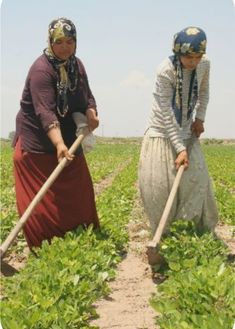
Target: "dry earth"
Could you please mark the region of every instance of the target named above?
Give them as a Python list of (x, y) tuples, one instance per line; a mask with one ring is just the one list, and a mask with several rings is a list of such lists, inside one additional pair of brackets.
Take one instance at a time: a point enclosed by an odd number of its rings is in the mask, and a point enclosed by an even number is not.
[(147, 262), (145, 252), (146, 244), (149, 238), (148, 227), (146, 223), (146, 218), (143, 222), (144, 215), (139, 199), (137, 198), (132, 215), (132, 219), (128, 226), (130, 241), (127, 253), (118, 267), (116, 280), (110, 283), (111, 293), (107, 298), (99, 300), (95, 305), (99, 318), (91, 322), (92, 325), (95, 325), (102, 329), (152, 329), (157, 328), (154, 318), (156, 314), (149, 304), (149, 300), (151, 296), (156, 290), (156, 286), (153, 280), (151, 270)]

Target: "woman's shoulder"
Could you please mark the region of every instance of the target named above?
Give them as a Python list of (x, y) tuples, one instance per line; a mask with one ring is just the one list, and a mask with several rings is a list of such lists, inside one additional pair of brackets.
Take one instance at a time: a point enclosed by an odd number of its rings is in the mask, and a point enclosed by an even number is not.
[(76, 59), (78, 63), (79, 64), (83, 66), (84, 66), (84, 65), (81, 59), (77, 57), (76, 58)]
[(84, 66), (83, 62), (80, 58), (76, 57), (77, 63), (78, 63), (79, 73), (82, 75), (86, 74), (85, 66)]
[(164, 59), (157, 68), (157, 76), (162, 77), (160, 76), (170, 77), (168, 78), (173, 78), (175, 75), (175, 70), (172, 62), (170, 58), (168, 57)]
[(201, 59), (200, 64), (199, 62), (198, 67), (202, 68), (207, 69), (210, 67), (210, 61), (208, 57), (206, 57), (208, 56), (204, 54)]
[(205, 53), (202, 57), (201, 62), (209, 64), (210, 62), (210, 61), (207, 55)]
[(53, 72), (53, 68), (52, 66), (47, 59), (47, 57), (43, 54), (42, 54), (35, 60), (31, 66), (30, 71), (46, 71)]
[(56, 74), (52, 66), (49, 62), (44, 54), (43, 54), (40, 56), (34, 61), (29, 70), (28, 73), (27, 79), (31, 80), (32, 79), (54, 79), (56, 78)]

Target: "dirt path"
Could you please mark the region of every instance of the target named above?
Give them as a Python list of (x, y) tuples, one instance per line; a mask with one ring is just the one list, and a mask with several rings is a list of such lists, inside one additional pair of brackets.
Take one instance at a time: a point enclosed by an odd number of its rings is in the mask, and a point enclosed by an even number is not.
[(111, 293), (108, 298), (99, 300), (95, 305), (99, 318), (91, 322), (92, 325), (97, 325), (101, 329), (152, 329), (157, 328), (154, 318), (156, 314), (149, 304), (149, 299), (154, 292), (156, 292), (156, 285), (153, 281), (150, 267), (149, 267), (145, 253), (145, 247), (149, 237), (148, 228), (146, 222), (146, 218), (143, 223), (144, 216), (142, 208), (140, 204), (139, 198), (137, 198), (132, 215), (132, 219), (128, 226), (130, 241), (128, 250), (126, 256), (118, 266), (116, 280), (110, 283)]
[(100, 316), (101, 317), (90, 323), (94, 325), (98, 325), (101, 329), (115, 329), (113, 328), (122, 329), (153, 329), (157, 327), (154, 324), (154, 316), (156, 315), (149, 305), (149, 299), (152, 293), (155, 292), (155, 287), (151, 279), (148, 269), (144, 263), (132, 252), (128, 252), (127, 257), (123, 260), (118, 268), (118, 274), (116, 280), (110, 284), (112, 291), (109, 298), (99, 301), (96, 305), (97, 311)]
[(219, 238), (224, 241), (224, 242), (227, 246), (229, 250), (229, 255), (234, 258), (235, 256), (235, 227), (222, 224), (219, 223), (216, 227), (215, 231)]
[(129, 159), (128, 159), (123, 163), (119, 164), (115, 170), (110, 174), (105, 177), (102, 181), (98, 183), (94, 183), (94, 189), (95, 195), (96, 197), (102, 193), (105, 189), (112, 185), (112, 183), (115, 178), (119, 173), (120, 172), (129, 164), (131, 160)]

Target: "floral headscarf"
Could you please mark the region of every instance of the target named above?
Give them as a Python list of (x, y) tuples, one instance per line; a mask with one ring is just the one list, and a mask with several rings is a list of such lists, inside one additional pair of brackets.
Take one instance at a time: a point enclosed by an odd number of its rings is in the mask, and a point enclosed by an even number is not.
[[(180, 56), (188, 55), (193, 54), (205, 54), (206, 50), (206, 36), (205, 32), (201, 29), (197, 27), (187, 27), (178, 33), (174, 35), (173, 45), (173, 49), (174, 55), (170, 57), (175, 68), (176, 72), (176, 85), (172, 105), (175, 115), (176, 119), (181, 127), (182, 121), (182, 86), (183, 74), (182, 65), (180, 60)], [(190, 84), (188, 99), (188, 106), (187, 118), (188, 120), (191, 116), (194, 108), (198, 97), (198, 87), (196, 71), (195, 69), (192, 73)]]
[(72, 37), (76, 42), (76, 29), (74, 24), (69, 20), (65, 18), (54, 19), (49, 25), (48, 38), (48, 47), (43, 51), (54, 68), (57, 74), (57, 109), (58, 113), (62, 118), (66, 115), (68, 111), (67, 94), (68, 90), (72, 91), (76, 89), (77, 85), (78, 77), (78, 64), (74, 53), (69, 59), (65, 61), (58, 58), (54, 55), (52, 48), (53, 44), (59, 39), (66, 37)]
[(183, 55), (194, 54), (196, 53), (205, 54), (206, 50), (206, 36), (205, 32), (201, 29), (197, 27), (187, 27), (178, 33), (174, 35), (173, 46), (173, 52), (177, 55)]

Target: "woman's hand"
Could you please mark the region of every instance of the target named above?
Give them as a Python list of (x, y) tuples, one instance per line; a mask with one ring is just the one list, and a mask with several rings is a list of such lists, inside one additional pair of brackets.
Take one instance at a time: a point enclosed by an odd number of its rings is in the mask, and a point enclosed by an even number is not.
[(178, 154), (176, 159), (175, 162), (176, 170), (178, 170), (181, 165), (184, 165), (184, 168), (187, 169), (189, 164), (189, 162), (188, 155), (186, 150), (184, 150)]
[(52, 143), (55, 147), (57, 151), (57, 157), (59, 163), (64, 157), (69, 161), (72, 161), (74, 157), (74, 155), (69, 154), (67, 146), (66, 146), (62, 137), (60, 128), (57, 124), (57, 126), (53, 126), (48, 130), (47, 134)]
[(99, 125), (99, 120), (98, 118), (95, 110), (91, 108), (89, 108), (88, 110), (87, 108), (86, 114), (88, 126), (91, 131), (92, 131), (98, 127)]
[(57, 152), (57, 158), (59, 163), (64, 157), (69, 161), (69, 162), (73, 160), (74, 159), (74, 155), (72, 155), (68, 152), (68, 148), (67, 147), (64, 143), (63, 141), (59, 142), (58, 142), (56, 146)]
[(199, 120), (201, 119), (196, 118), (194, 122), (192, 123), (191, 128), (192, 132), (195, 133), (196, 137), (200, 137), (201, 133), (205, 132), (204, 131), (204, 128), (203, 121)]

